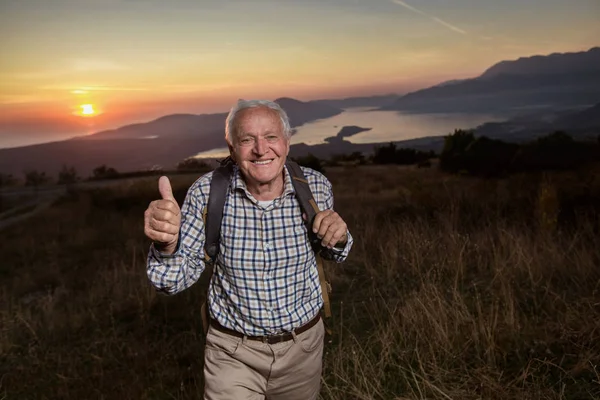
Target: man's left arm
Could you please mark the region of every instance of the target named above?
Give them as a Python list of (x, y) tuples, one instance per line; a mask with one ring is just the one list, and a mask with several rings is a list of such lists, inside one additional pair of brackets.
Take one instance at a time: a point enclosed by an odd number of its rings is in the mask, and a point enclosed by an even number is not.
[(337, 262), (342, 262), (346, 260), (353, 243), (353, 239), (344, 220), (334, 209), (334, 198), (331, 184), (325, 177), (324, 188), (324, 198), (322, 199), (324, 203), (321, 207), (322, 211), (317, 214), (313, 223), (313, 232), (317, 234), (327, 254), (325, 258), (331, 259)]

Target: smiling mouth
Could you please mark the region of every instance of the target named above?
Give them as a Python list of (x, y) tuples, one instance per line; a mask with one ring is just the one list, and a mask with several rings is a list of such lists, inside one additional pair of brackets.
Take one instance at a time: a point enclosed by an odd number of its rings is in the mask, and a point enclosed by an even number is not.
[(270, 159), (268, 160), (259, 160), (253, 161), (251, 162), (255, 165), (266, 165), (270, 164), (273, 160), (274, 159)]

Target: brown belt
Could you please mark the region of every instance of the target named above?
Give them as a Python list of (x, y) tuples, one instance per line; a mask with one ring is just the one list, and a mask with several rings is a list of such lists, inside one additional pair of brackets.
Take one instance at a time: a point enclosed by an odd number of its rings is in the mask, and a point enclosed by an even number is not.
[[(277, 334), (261, 336), (246, 336), (239, 332), (230, 329), (223, 326), (215, 320), (211, 318), (210, 322), (211, 326), (220, 331), (241, 338), (245, 336), (249, 340), (261, 341), (265, 343), (273, 344), (287, 341), (291, 340), (293, 336), (291, 332), (285, 332)], [(314, 318), (304, 325), (294, 330), (294, 334), (298, 335), (306, 331), (316, 325), (319, 321), (321, 317), (319, 312)]]

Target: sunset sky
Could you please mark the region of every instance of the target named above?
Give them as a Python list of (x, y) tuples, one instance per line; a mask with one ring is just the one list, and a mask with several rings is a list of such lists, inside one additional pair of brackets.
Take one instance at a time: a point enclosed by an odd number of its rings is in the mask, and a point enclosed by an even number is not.
[[(273, 98), (287, 96), (304, 100), (384, 93), (401, 93), (449, 79), (475, 76), (498, 61), (532, 55), (586, 50), (600, 44), (600, 2), (596, 0), (421, 0), (264, 0), (258, 1), (192, 0), (0, 0), (0, 78), (0, 147), (5, 147), (13, 135), (51, 135), (80, 129), (81, 121), (90, 121), (87, 128), (96, 129), (149, 119), (173, 112), (201, 113), (227, 110), (236, 98)], [(79, 116), (87, 110), (88, 117)]]

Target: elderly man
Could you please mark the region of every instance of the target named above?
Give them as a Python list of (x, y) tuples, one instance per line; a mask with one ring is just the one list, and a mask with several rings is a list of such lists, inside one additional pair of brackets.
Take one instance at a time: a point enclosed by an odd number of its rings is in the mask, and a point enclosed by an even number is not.
[[(205, 399), (316, 399), (319, 393), (324, 339), (324, 325), (319, 316), (323, 301), (315, 255), (310, 245), (302, 211), (295, 196), (290, 174), (285, 165), (290, 146), (291, 128), (286, 112), (273, 102), (258, 100), (246, 101), (240, 100), (227, 117), (225, 138), (235, 165), (224, 207), (219, 249), (208, 291), (210, 326), (206, 339), (204, 375), (205, 379)], [(153, 241), (148, 256), (147, 274), (152, 284), (158, 289), (169, 294), (178, 293), (195, 283), (205, 268), (203, 250), (205, 233), (202, 215), (208, 201), (212, 171), (197, 180), (189, 189), (181, 210), (173, 196), (168, 178), (159, 178), (159, 190), (162, 198), (151, 203), (145, 213), (145, 234)], [(333, 209), (332, 186), (325, 176), (311, 169), (301, 167), (321, 212), (316, 215), (312, 228), (334, 261), (343, 262), (354, 243), (345, 222)]]

